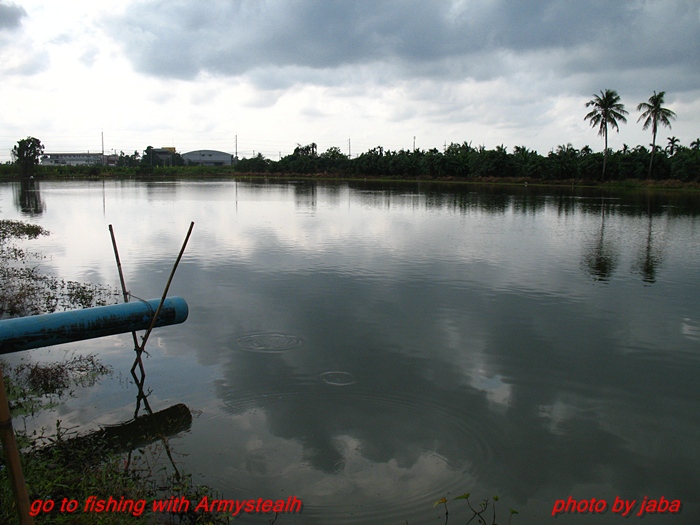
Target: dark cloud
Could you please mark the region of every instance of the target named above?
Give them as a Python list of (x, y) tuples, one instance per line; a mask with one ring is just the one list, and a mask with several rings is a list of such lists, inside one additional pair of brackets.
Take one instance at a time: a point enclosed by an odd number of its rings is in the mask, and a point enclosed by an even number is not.
[(20, 6), (13, 4), (7, 4), (0, 1), (0, 30), (13, 29), (19, 27), (22, 18), (27, 15), (26, 11)]
[(30, 76), (46, 70), (49, 63), (49, 56), (46, 50), (40, 48), (30, 39), (22, 34), (18, 35), (15, 31), (19, 29), (23, 18), (28, 15), (23, 7), (10, 3), (5, 3), (0, 0), (0, 72), (4, 75), (15, 75)]
[(157, 76), (191, 78), (201, 71), (227, 75), (241, 75), (257, 69), (285, 67), (325, 70), (370, 63), (401, 63), (405, 74), (439, 74), (450, 77), (453, 67), (463, 77), (485, 75), (483, 60), (488, 60), (494, 52), (510, 53), (523, 57), (536, 52), (567, 51), (560, 66), (563, 72), (614, 70), (680, 64), (699, 70), (700, 18), (697, 5), (689, 0), (673, 0), (660, 5), (628, 1), (529, 0), (484, 2), (477, 0), (430, 2), (415, 0), (360, 1), (324, 0), (300, 0), (280, 3), (214, 0), (206, 2), (151, 0), (132, 4), (121, 18), (111, 22), (111, 32), (123, 45), (138, 69)]

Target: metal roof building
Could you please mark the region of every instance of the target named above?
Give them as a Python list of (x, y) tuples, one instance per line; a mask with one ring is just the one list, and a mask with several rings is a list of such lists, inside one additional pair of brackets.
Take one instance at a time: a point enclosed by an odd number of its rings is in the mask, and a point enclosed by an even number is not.
[(230, 166), (233, 162), (233, 155), (224, 152), (213, 150), (197, 150), (182, 154), (183, 159), (188, 163), (209, 166)]

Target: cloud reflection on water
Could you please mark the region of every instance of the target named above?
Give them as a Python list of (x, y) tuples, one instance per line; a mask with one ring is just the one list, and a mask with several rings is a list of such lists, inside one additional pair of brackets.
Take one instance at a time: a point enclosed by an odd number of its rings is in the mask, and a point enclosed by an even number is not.
[[(448, 491), (498, 494), (525, 512), (521, 524), (546, 518), (555, 499), (569, 496), (607, 498), (663, 495), (684, 500), (684, 519), (698, 514), (697, 441), (698, 359), (689, 314), (698, 308), (697, 260), (691, 240), (697, 237), (698, 209), (679, 203), (675, 209), (634, 195), (614, 201), (556, 189), (470, 189), (343, 184), (333, 185), (237, 183), (165, 183), (134, 187), (135, 194), (116, 205), (118, 191), (109, 190), (104, 221), (121, 221), (121, 233), (149, 223), (137, 240), (119, 235), (130, 289), (158, 295), (170, 265), (165, 242), (178, 246), (180, 232), (160, 216), (170, 210), (197, 223), (191, 246), (177, 274), (172, 293), (188, 298), (191, 319), (163, 336), (162, 355), (153, 357), (153, 376), (164, 375), (159, 365), (168, 362), (179, 382), (168, 386), (169, 395), (211, 395), (181, 446), (192, 455), (184, 462), (234, 496), (295, 493), (309, 505), (302, 522), (386, 522), (388, 516), (411, 521), (435, 517), (431, 503)], [(255, 352), (240, 343), (251, 334), (285, 334), (303, 342), (282, 352)], [(205, 373), (181, 369), (176, 361), (186, 355), (218, 373), (210, 384), (196, 383)], [(328, 371), (349, 374), (355, 381), (339, 388), (321, 379)], [(47, 192), (47, 214), (64, 205)], [(67, 249), (57, 269), (77, 256)], [(640, 274), (638, 261), (646, 252), (645, 269)]]

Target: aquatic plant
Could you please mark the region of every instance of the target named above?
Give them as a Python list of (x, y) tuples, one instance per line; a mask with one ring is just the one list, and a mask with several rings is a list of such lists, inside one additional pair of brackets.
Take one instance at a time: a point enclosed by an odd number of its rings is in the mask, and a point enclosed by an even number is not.
[(111, 374), (111, 369), (99, 362), (94, 354), (67, 357), (61, 362), (47, 364), (26, 362), (13, 366), (4, 364), (0, 360), (0, 367), (7, 376), (5, 380), (10, 409), (14, 416), (34, 416), (38, 411), (52, 408), (58, 405), (59, 401), (67, 397), (73, 397), (76, 388), (93, 386), (103, 376)]
[[(476, 518), (476, 523), (482, 524), (486, 524), (489, 517), (487, 512), (490, 506), (492, 510), (490, 525), (498, 525), (497, 519), (496, 504), (500, 498), (496, 495), (491, 498), (484, 498), (475, 509), (472, 505), (469, 499), (471, 495), (470, 493), (465, 493), (450, 500), (444, 497), (435, 502), (434, 506), (443, 505), (445, 512), (445, 524), (448, 524), (449, 512), (447, 505), (448, 501), (465, 500), (472, 514), (466, 523), (469, 524)], [(514, 515), (518, 514), (518, 511), (509, 508), (509, 514), (508, 525), (510, 525)]]
[(58, 278), (42, 271), (39, 263), (44, 257), (40, 254), (27, 251), (16, 244), (17, 240), (31, 240), (43, 235), (49, 235), (49, 232), (40, 226), (12, 220), (0, 220), (0, 317), (17, 317), (55, 312), (61, 310), (99, 306), (116, 302), (117, 291), (107, 286), (93, 283), (83, 283)]

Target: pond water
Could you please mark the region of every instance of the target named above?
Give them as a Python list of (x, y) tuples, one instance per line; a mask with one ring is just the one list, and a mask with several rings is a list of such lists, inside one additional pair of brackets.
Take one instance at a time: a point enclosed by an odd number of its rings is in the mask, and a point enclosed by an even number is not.
[[(191, 221), (196, 225), (169, 292), (186, 299), (191, 313), (184, 324), (155, 330), (147, 346), (145, 389), (153, 411), (184, 402), (195, 415), (190, 429), (168, 440), (176, 466), (230, 499), (285, 498), (293, 495), (303, 501), (303, 513), (280, 515), (277, 524), (439, 524), (445, 515), (433, 502), (470, 491), (474, 503), (498, 493), (500, 517), (517, 508), (512, 524), (548, 523), (557, 499), (606, 500), (607, 512), (597, 516), (561, 514), (558, 523), (620, 523), (625, 519), (611, 509), (616, 498), (640, 501), (644, 498), (682, 501), (681, 515), (647, 513), (644, 523), (697, 523), (700, 518), (700, 196), (675, 193), (621, 193), (577, 189), (356, 182), (323, 183), (268, 180), (38, 181), (32, 189), (13, 183), (0, 183), (0, 219), (20, 218), (40, 224), (52, 233), (26, 245), (46, 255), (41, 267), (65, 279), (119, 285), (108, 225), (113, 224), (128, 289), (140, 299), (159, 298)], [(137, 391), (129, 373), (134, 356), (130, 334), (4, 356), (8, 361), (60, 359), (66, 352), (95, 353), (116, 372), (29, 424), (55, 423), (85, 431), (133, 417)], [(463, 500), (449, 504), (451, 522), (468, 517)], [(241, 523), (268, 523), (269, 515), (249, 515)]]

